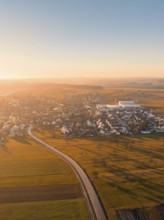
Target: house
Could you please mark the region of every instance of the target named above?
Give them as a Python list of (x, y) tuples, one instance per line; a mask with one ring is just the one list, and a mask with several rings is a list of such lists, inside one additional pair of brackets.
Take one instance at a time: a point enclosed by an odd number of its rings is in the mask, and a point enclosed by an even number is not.
[(69, 132), (69, 131), (64, 125), (61, 129), (61, 132), (64, 134), (68, 134)]

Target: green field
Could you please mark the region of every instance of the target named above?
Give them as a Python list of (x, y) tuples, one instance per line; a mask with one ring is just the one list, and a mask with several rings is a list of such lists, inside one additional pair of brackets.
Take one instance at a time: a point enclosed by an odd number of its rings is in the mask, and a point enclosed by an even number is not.
[(46, 220), (54, 219), (59, 220), (70, 219), (77, 220), (81, 219), (84, 220), (88, 220), (89, 218), (85, 200), (82, 193), (81, 188), (75, 176), (75, 175), (65, 162), (58, 157), (49, 152), (41, 146), (27, 137), (23, 137), (15, 139), (10, 138), (0, 149), (0, 195), (1, 193), (0, 202), (0, 219), (13, 220), (31, 219)]
[(69, 200), (51, 201), (27, 203), (16, 203), (10, 204), (12, 203), (6, 204), (1, 204), (0, 207), (0, 215), (1, 219), (10, 220), (30, 220), (28, 219), (37, 220), (56, 220), (77, 220), (81, 219), (83, 220), (88, 219), (88, 217), (84, 203), (83, 199), (79, 199), (75, 200)]
[(88, 174), (95, 186), (106, 209), (107, 213), (111, 220), (115, 219), (115, 211), (119, 209), (128, 208), (137, 208), (145, 206), (151, 206), (162, 203), (164, 202), (164, 192), (163, 188), (164, 184), (163, 174), (164, 168), (164, 137), (160, 134), (154, 134), (146, 136), (140, 135), (133, 137), (120, 137), (118, 138), (112, 137), (107, 140), (103, 140), (97, 139), (93, 140), (79, 139), (72, 139), (68, 140), (60, 138), (57, 139), (53, 138), (53, 131), (48, 131), (39, 130), (34, 133), (42, 139), (69, 155), (81, 164)]

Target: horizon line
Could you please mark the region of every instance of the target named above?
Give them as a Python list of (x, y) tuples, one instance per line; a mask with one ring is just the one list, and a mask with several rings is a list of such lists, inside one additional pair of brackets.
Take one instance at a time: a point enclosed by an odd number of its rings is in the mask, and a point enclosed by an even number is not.
[(164, 79), (164, 77), (135, 77), (137, 76), (133, 77), (134, 76), (130, 77), (51, 77), (43, 78), (45, 77), (31, 78), (3, 78), (1, 79), (0, 77), (0, 81), (9, 81), (14, 80), (12, 81), (19, 80), (62, 80), (77, 79), (75, 80), (82, 79), (88, 79), (92, 80), (99, 79), (110, 79), (108, 80), (112, 79), (116, 80), (131, 79)]

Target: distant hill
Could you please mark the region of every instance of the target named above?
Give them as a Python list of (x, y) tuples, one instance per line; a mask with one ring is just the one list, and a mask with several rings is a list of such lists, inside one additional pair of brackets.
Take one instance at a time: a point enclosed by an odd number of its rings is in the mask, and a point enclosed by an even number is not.
[(30, 89), (38, 88), (38, 89), (42, 88), (43, 89), (48, 88), (53, 89), (51, 88), (58, 89), (73, 89), (100, 90), (104, 88), (102, 87), (109, 88), (145, 88), (164, 89), (164, 80), (163, 78), (159, 79), (133, 79), (128, 78), (126, 79), (121, 79), (99, 78), (92, 78), (94, 79), (88, 78), (71, 78), (69, 79), (58, 79), (26, 80), (0, 80), (0, 94), (27, 90)]

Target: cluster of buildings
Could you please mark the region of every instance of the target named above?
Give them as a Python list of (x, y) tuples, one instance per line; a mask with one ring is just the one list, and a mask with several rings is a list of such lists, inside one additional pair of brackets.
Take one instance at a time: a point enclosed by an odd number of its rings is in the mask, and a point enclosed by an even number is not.
[(88, 92), (90, 93), (67, 94), (62, 100), (40, 96), (34, 96), (18, 97), (14, 96), (4, 103), (0, 108), (0, 132), (1, 142), (6, 135), (13, 137), (23, 135), (29, 125), (32, 124), (39, 127), (45, 127), (53, 130), (54, 132), (59, 131), (63, 134), (72, 137), (86, 137), (105, 136), (127, 134), (147, 133), (158, 132), (164, 132), (164, 117), (158, 116), (155, 115), (148, 110), (138, 105), (133, 101), (120, 101), (115, 105), (104, 104), (104, 97), (94, 92)]

